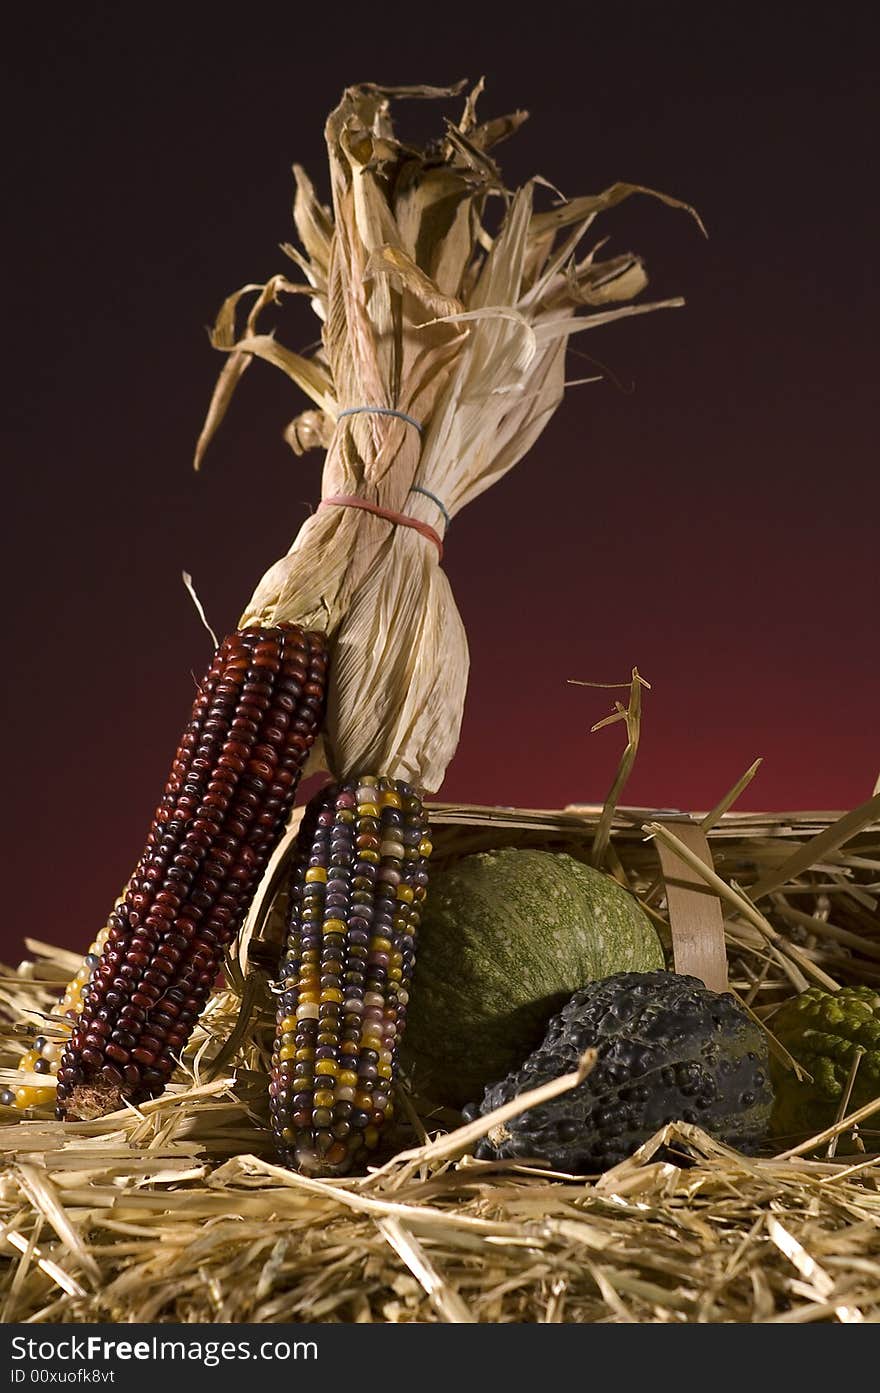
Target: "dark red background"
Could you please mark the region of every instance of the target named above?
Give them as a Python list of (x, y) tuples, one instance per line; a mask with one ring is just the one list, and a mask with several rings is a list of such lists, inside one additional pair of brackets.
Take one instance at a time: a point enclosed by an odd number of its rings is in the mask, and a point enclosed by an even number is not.
[[(202, 477), (191, 474), (190, 454), (219, 364), (204, 331), (227, 291), (284, 267), (275, 244), (290, 236), (291, 161), (302, 160), (325, 191), (322, 122), (345, 83), (444, 81), (487, 74), (486, 114), (528, 105), (534, 118), (500, 154), (509, 183), (539, 172), (572, 195), (622, 178), (654, 185), (696, 203), (711, 233), (707, 242), (685, 216), (637, 199), (598, 226), (616, 248), (644, 252), (657, 296), (684, 293), (689, 306), (579, 337), (576, 350), (599, 357), (617, 382), (575, 389), (535, 450), (509, 478), (455, 521), (446, 562), (471, 639), (473, 669), (462, 742), (443, 791), (449, 798), (543, 806), (603, 798), (621, 747), (620, 728), (589, 736), (589, 726), (610, 708), (611, 695), (566, 685), (568, 677), (621, 682), (635, 663), (653, 684), (628, 801), (687, 807), (709, 806), (758, 754), (767, 762), (743, 805), (782, 808), (850, 805), (869, 796), (880, 757), (878, 738), (876, 381), (878, 189), (875, 170), (877, 25), (868, 6), (846, 6), (817, 30), (799, 6), (737, 6), (535, 7), (531, 13), (475, 5), (310, 7), (253, 3), (220, 18), (214, 5), (41, 7), (6, 36), (4, 185), (10, 242), (4, 254), (6, 671), (3, 936), (13, 957), (23, 933), (80, 946), (90, 938), (137, 855), (208, 645), (178, 576), (190, 569), (216, 628), (231, 628), (259, 573), (285, 549), (318, 492), (319, 458), (294, 459), (280, 439), (283, 425), (303, 404), (285, 378), (260, 365), (250, 373)], [(399, 114), (421, 136), (442, 112), (408, 104)], [(305, 307), (292, 329), (298, 347), (315, 336)], [(586, 376), (592, 365), (572, 356), (570, 376)]]

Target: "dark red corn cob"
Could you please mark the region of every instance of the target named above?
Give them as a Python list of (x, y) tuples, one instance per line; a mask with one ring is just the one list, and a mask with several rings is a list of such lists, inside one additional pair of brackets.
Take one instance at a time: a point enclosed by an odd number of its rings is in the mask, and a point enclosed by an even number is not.
[(223, 950), (237, 934), (263, 871), (289, 816), (301, 770), (323, 720), (327, 659), (324, 636), (283, 624), (269, 628), (250, 626), (223, 639), (198, 693), (141, 857), (123, 899), (111, 917), (107, 939), (58, 1069), (57, 1110), (60, 1117), (94, 1117), (111, 1110), (123, 1099), (138, 1103), (162, 1092), (216, 980)]
[(273, 1128), (283, 1163), (311, 1174), (341, 1174), (363, 1162), (380, 1141), (383, 1127), (392, 1114), (391, 1090), (396, 1074), (399, 1043), (406, 1019), (417, 929), (427, 884), (428, 826), (421, 802), (413, 788), (390, 779), (368, 777), (324, 790), (308, 805), (300, 831), (291, 872), (287, 939), (279, 973), (279, 1006), (269, 1094)]

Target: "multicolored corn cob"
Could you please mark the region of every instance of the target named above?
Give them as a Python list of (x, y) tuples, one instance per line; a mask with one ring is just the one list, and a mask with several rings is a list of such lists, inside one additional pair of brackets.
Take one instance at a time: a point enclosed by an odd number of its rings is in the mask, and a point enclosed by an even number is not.
[(82, 998), (82, 1011), (65, 1049), (57, 1073), (57, 1113), (68, 1118), (101, 1116), (126, 1100), (140, 1102), (162, 1092), (215, 982), (223, 951), (240, 928), (261, 875), (287, 821), (305, 759), (321, 726), (325, 699), (327, 656), (324, 637), (284, 623), (273, 628), (249, 627), (224, 639), (198, 692), (143, 852), (122, 900), (111, 915), (106, 943)]
[(426, 894), (429, 829), (421, 801), (410, 786), (385, 778), (368, 777), (324, 790), (308, 805), (300, 831), (290, 879), (287, 941), (279, 972), (279, 1005), (269, 1093), (273, 1127), (282, 1162), (312, 1175), (345, 1173), (378, 1144), (383, 1126), (392, 1115), (391, 1089), (396, 1073), (398, 1047), (406, 1018), (420, 908)]
[(104, 926), (83, 958), (79, 969), (67, 985), (53, 1012), (53, 1027), (55, 1034), (38, 1036), (20, 1059), (18, 1067), (22, 1073), (45, 1075), (53, 1080), (50, 1087), (24, 1085), (0, 1090), (0, 1106), (12, 1106), (21, 1110), (52, 1102), (55, 1096), (55, 1080), (66, 1042), (81, 1012), (83, 994), (100, 960), (109, 932), (109, 924)]

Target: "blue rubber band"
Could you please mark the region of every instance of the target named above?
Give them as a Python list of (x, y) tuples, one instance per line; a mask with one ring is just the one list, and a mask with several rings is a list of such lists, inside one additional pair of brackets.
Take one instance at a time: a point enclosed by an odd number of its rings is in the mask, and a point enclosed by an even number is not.
[(446, 531), (451, 527), (451, 518), (446, 508), (440, 499), (434, 494), (422, 486), (411, 486), (409, 491), (421, 494), (425, 496), (435, 504), (444, 518)]
[(411, 425), (421, 434), (423, 430), (422, 424), (413, 417), (406, 413), (397, 409), (380, 406), (365, 405), (345, 409), (337, 414), (337, 422), (345, 417), (361, 414), (373, 414), (398, 418)]
[[(359, 414), (373, 414), (401, 419), (408, 424), (412, 425), (421, 435), (424, 429), (422, 424), (412, 416), (398, 409), (381, 406), (364, 405), (345, 409), (337, 414), (337, 422), (347, 417)], [(421, 486), (414, 486), (408, 491), (422, 494), (432, 501), (439, 510), (444, 520), (447, 532), (451, 524), (451, 518), (446, 508), (440, 499), (433, 493)]]

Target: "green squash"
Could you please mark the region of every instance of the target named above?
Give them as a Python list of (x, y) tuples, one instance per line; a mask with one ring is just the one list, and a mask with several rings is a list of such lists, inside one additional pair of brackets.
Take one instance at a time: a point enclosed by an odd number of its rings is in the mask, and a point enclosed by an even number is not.
[[(811, 1077), (803, 1080), (772, 1058), (776, 1100), (772, 1121), (773, 1135), (790, 1140), (816, 1134), (834, 1123), (843, 1100), (857, 1052), (862, 1052), (846, 1112), (853, 1112), (880, 1095), (880, 992), (869, 986), (856, 986), (829, 993), (815, 986), (788, 1000), (768, 1021), (769, 1028)], [(867, 1119), (859, 1128), (868, 1151), (880, 1149), (880, 1111)], [(837, 1150), (842, 1153), (853, 1150), (849, 1136), (841, 1136)]]
[(428, 1098), (457, 1107), (480, 1097), (485, 1087), (506, 1074), (540, 1043), (549, 1019), (580, 987), (618, 972), (647, 972), (665, 966), (661, 944), (650, 921), (633, 896), (610, 877), (565, 855), (535, 850), (506, 849), (467, 856), (447, 869), (432, 873), (418, 944), (407, 1026), (401, 1049), (403, 1064), (410, 1070), (416, 1090)]

